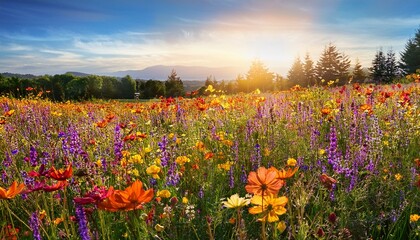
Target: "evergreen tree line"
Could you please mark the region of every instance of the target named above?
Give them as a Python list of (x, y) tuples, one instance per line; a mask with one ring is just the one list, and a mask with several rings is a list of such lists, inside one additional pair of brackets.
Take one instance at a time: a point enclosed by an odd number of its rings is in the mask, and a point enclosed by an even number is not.
[(306, 87), (316, 85), (325, 85), (332, 82), (337, 85), (343, 85), (350, 82), (356, 83), (371, 82), (379, 84), (386, 83), (390, 83), (401, 78), (406, 74), (414, 73), (420, 69), (420, 28), (413, 39), (409, 39), (401, 55), (400, 61), (397, 61), (395, 53), (391, 48), (386, 54), (381, 47), (376, 53), (372, 62), (372, 66), (365, 71), (357, 58), (351, 72), (350, 71), (351, 63), (348, 56), (338, 51), (336, 46), (331, 43), (325, 47), (319, 59), (316, 63), (311, 59), (309, 53), (306, 54), (304, 59), (296, 58), (287, 75), (286, 79), (278, 75), (272, 73), (259, 61), (253, 62), (246, 76), (239, 75), (235, 81), (227, 83), (223, 82), (219, 83), (215, 79), (208, 78), (206, 82), (206, 86), (211, 84), (215, 88), (228, 93), (235, 92), (250, 92), (257, 88), (263, 91), (278, 90), (284, 90), (296, 85)]

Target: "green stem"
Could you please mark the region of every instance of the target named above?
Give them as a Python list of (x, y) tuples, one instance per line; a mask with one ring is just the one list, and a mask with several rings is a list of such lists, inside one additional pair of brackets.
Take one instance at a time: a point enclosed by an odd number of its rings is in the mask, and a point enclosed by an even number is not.
[(9, 208), (8, 203), (4, 203), (4, 204), (6, 207), (7, 211), (8, 211), (12, 226), (14, 229), (14, 225), (12, 215), (20, 222), (29, 229), (31, 228), (22, 220)]

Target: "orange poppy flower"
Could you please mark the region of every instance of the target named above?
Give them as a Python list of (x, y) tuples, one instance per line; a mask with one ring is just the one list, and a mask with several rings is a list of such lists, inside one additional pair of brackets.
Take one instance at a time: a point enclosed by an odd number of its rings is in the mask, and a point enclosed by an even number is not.
[(71, 177), (73, 173), (72, 166), (72, 164), (71, 164), (66, 168), (68, 169), (62, 169), (56, 170), (54, 166), (50, 168), (48, 176), (56, 180), (61, 181), (65, 180)]
[(278, 178), (277, 177), (277, 172), (275, 168), (266, 169), (265, 167), (259, 167), (256, 172), (253, 171), (249, 173), (248, 178), (248, 183), (245, 187), (246, 191), (253, 194), (258, 195), (266, 195), (270, 193), (273, 194), (277, 194), (280, 189), (284, 184), (284, 181)]
[(4, 116), (12, 116), (14, 114), (15, 110), (11, 109), (13, 110), (10, 110), (6, 112), (5, 112)]
[(324, 173), (320, 176), (320, 180), (321, 182), (324, 186), (325, 187), (329, 190), (331, 191), (333, 187), (333, 184), (336, 184), (337, 182), (338, 181), (331, 177), (330, 177)]
[(98, 204), (98, 208), (110, 211), (114, 211), (123, 210), (128, 211), (138, 209), (143, 209), (143, 204), (151, 201), (154, 195), (153, 192), (153, 188), (146, 191), (142, 188), (143, 186), (142, 181), (136, 180), (132, 185), (128, 187), (124, 190), (116, 190), (111, 193), (109, 197), (102, 202)]
[(372, 105), (368, 104), (364, 104), (360, 106), (360, 110), (363, 112), (365, 112), (369, 114), (372, 114), (373, 110), (372, 109)]
[(22, 183), (18, 185), (19, 184), (15, 181), (14, 181), (9, 188), (10, 189), (5, 189), (1, 187), (0, 188), (0, 199), (11, 199), (15, 197), (17, 195), (22, 192), (25, 187), (26, 186)]
[(322, 110), (321, 108), (321, 113), (324, 115), (329, 115), (331, 113), (331, 109), (329, 108), (323, 108)]
[(284, 180), (292, 177), (296, 173), (299, 168), (300, 167), (287, 167), (284, 169), (277, 170), (277, 178)]
[(108, 121), (106, 120), (102, 120), (94, 124), (98, 127), (101, 128), (107, 127), (106, 126), (108, 125)]

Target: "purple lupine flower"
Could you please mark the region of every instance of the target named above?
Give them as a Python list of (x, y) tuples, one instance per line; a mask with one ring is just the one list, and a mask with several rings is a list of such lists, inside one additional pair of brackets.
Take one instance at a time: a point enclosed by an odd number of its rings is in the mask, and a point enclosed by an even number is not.
[(3, 166), (7, 168), (12, 164), (12, 159), (9, 154), (10, 153), (6, 152), (6, 157), (4, 161), (3, 162)]
[(315, 127), (313, 127), (311, 128), (311, 132), (310, 145), (311, 149), (317, 149), (319, 148), (317, 142), (318, 142), (318, 138), (320, 135), (319, 129), (318, 131)]
[(47, 165), (50, 157), (50, 154), (47, 152), (42, 152), (42, 157), (40, 158), (41, 164)]
[(234, 188), (234, 175), (233, 166), (230, 166), (229, 173), (229, 186), (231, 189)]
[(337, 167), (336, 165), (338, 164), (337, 161), (337, 141), (336, 130), (334, 126), (332, 126), (329, 135), (330, 145), (328, 151), (328, 163), (332, 166), (334, 171), (335, 171)]
[(7, 174), (5, 170), (3, 170), (1, 176), (2, 181), (3, 183), (7, 183), (7, 178), (8, 178)]
[(255, 150), (254, 154), (252, 154), (250, 159), (253, 171), (256, 171), (261, 164), (261, 158), (260, 145), (257, 143), (254, 148)]
[(198, 193), (198, 196), (201, 200), (204, 196), (204, 192), (203, 187), (200, 187), (200, 189)]
[(39, 227), (40, 221), (38, 217), (38, 212), (33, 212), (31, 215), (29, 222), (29, 226), (30, 226), (33, 233), (33, 238), (36, 240), (40, 240), (42, 239), (40, 234)]
[(248, 177), (246, 172), (245, 169), (244, 165), (242, 165), (241, 168), (242, 173), (240, 179), (242, 183), (247, 183), (247, 181)]
[(329, 195), (330, 199), (332, 202), (335, 201), (335, 193), (336, 185), (334, 182), (332, 185), (332, 188)]
[(168, 170), (166, 180), (166, 185), (169, 186), (175, 186), (179, 183), (180, 179), (179, 173), (176, 170), (176, 162), (172, 162)]
[(168, 151), (167, 152), (167, 147), (168, 141), (166, 136), (163, 136), (161, 142), (158, 143), (158, 145), (161, 151), (161, 166), (163, 167), (167, 167), (169, 163), (170, 157), (170, 155)]
[(118, 164), (123, 157), (122, 151), (123, 147), (123, 142), (121, 138), (120, 126), (117, 124), (115, 128), (114, 135), (114, 154), (115, 158), (113, 162), (112, 161), (113, 165), (114, 165)]
[(75, 212), (76, 218), (78, 222), (78, 228), (79, 236), (80, 236), (82, 240), (90, 240), (91, 238), (89, 234), (89, 231), (86, 217), (84, 209), (82, 205), (76, 204), (76, 208)]
[(149, 182), (153, 187), (157, 185), (157, 180), (153, 178), (149, 178)]
[(35, 166), (39, 165), (38, 164), (37, 160), (38, 154), (36, 150), (32, 145), (30, 148), (29, 159), (31, 166), (35, 167)]
[(103, 158), (102, 156), (101, 160), (101, 164), (104, 172), (108, 171), (107, 170), (107, 162), (104, 156)]

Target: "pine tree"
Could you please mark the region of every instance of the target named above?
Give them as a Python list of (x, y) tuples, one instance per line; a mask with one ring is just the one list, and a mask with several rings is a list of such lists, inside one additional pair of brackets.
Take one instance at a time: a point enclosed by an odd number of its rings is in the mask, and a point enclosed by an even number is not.
[(347, 81), (348, 75), (348, 70), (350, 66), (350, 61), (346, 55), (339, 53), (334, 45), (330, 43), (329, 45), (325, 47), (324, 51), (321, 55), (320, 59), (317, 63), (315, 70), (317, 77), (321, 80), (329, 81), (333, 80), (334, 81), (338, 79), (341, 84)]
[(373, 61), (372, 62), (372, 66), (370, 69), (371, 74), (370, 74), (373, 81), (377, 83), (380, 83), (385, 81), (386, 73), (387, 75), (386, 59), (385, 55), (382, 49), (383, 48), (380, 48), (375, 55), (375, 57)]
[(306, 83), (305, 85), (311, 86), (316, 84), (316, 78), (315, 74), (314, 63), (311, 59), (308, 52), (307, 54), (306, 52), (305, 59), (305, 60), (303, 64), (303, 69), (307, 85)]
[(420, 69), (420, 28), (419, 28), (416, 33), (414, 38), (408, 40), (408, 41), (403, 52), (402, 51), (400, 55), (401, 57), (400, 65), (402, 69), (403, 70), (407, 73), (415, 73), (417, 69)]
[(356, 59), (355, 65), (353, 70), (352, 81), (356, 83), (363, 83), (366, 77), (365, 73), (364, 72), (361, 64), (360, 63), (359, 59)]
[(393, 81), (394, 79), (400, 75), (400, 71), (395, 57), (395, 53), (391, 50), (389, 50), (387, 54), (386, 63), (385, 61), (386, 72), (385, 79), (385, 83), (389, 83)]
[(166, 93), (166, 97), (174, 97), (183, 96), (185, 93), (183, 83), (181, 79), (177, 75), (176, 71), (173, 69), (171, 73), (165, 83)]
[(299, 57), (297, 58), (296, 58), (291, 68), (288, 73), (287, 77), (290, 82), (294, 85), (306, 86), (305, 81), (305, 75), (303, 63), (301, 61)]
[(248, 82), (248, 87), (247, 91), (252, 91), (256, 89), (258, 89), (262, 91), (266, 91), (273, 90), (274, 84), (273, 85), (274, 74), (270, 72), (269, 71), (264, 65), (262, 62), (257, 60), (253, 62), (249, 70), (246, 78)]

